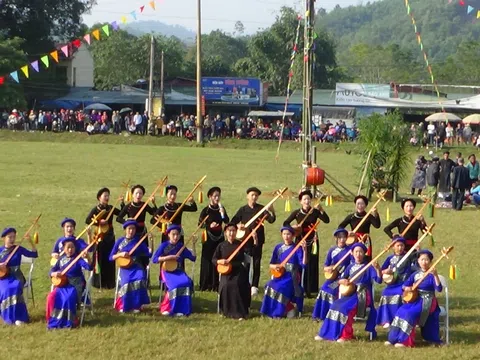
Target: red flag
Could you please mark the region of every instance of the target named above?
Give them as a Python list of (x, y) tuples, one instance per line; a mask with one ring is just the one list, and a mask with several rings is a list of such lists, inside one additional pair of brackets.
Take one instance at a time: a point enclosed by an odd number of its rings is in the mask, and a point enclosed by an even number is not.
[(0, 78), (0, 85), (3, 85), (4, 83), (4, 79), (5, 79), (2, 75)]
[(72, 41), (72, 44), (77, 48), (79, 48), (81, 45), (81, 41), (78, 39), (76, 39)]
[(145, 6), (141, 6), (140, 9), (140, 11), (142, 14)]
[(460, 0), (459, 3), (461, 6), (465, 6), (465, 1), (464, 0)]

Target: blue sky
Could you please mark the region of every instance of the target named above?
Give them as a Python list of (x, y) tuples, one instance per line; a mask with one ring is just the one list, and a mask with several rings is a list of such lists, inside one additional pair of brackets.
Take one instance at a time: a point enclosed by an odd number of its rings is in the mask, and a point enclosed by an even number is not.
[[(245, 27), (245, 33), (250, 34), (269, 26), (274, 21), (279, 9), (283, 6), (288, 6), (300, 9), (304, 7), (304, 0), (202, 0), (202, 34), (217, 29), (232, 32), (236, 21), (242, 21)], [(130, 14), (134, 9), (138, 13), (137, 20), (157, 20), (172, 25), (178, 24), (192, 30), (196, 30), (196, 0), (156, 0), (156, 11), (152, 10), (148, 4), (150, 0), (97, 0), (97, 5), (92, 9), (91, 14), (84, 16), (84, 22), (89, 25), (100, 22), (120, 20), (123, 15), (128, 16), (128, 22), (134, 21)], [(337, 4), (343, 7), (362, 3), (362, 0), (316, 0), (316, 6), (330, 10)], [(143, 14), (139, 14), (139, 7), (146, 4)]]

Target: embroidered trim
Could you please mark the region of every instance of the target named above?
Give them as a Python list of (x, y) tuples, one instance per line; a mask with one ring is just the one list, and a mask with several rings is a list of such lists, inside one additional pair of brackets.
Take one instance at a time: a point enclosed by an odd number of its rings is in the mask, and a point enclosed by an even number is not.
[(66, 309), (54, 309), (51, 314), (51, 318), (54, 318), (58, 320), (64, 320), (73, 322), (74, 318), (74, 317), (71, 311)]
[(21, 294), (19, 295), (14, 295), (7, 298), (3, 300), (0, 304), (0, 311), (2, 312), (8, 309), (9, 307), (14, 306), (18, 304), (24, 303), (24, 300), (22, 295)]
[(400, 295), (394, 295), (392, 296), (383, 296), (380, 298), (379, 307), (383, 306), (384, 305), (402, 305), (403, 301), (402, 300), (402, 296)]
[(191, 291), (190, 287), (183, 287), (179, 288), (176, 288), (170, 291), (168, 291), (168, 294), (169, 300), (173, 300), (177, 297), (182, 296), (191, 296)]
[(126, 284), (121, 287), (118, 293), (118, 296), (121, 297), (125, 296), (127, 293), (138, 290), (144, 287), (145, 287), (144, 282), (144, 280), (136, 280), (138, 281), (131, 282)]
[(414, 327), (405, 320), (400, 318), (397, 316), (395, 316), (394, 320), (393, 320), (391, 325), (392, 327), (396, 327), (398, 328), (408, 336), (410, 335)]
[(326, 318), (330, 320), (339, 322), (343, 325), (345, 325), (348, 319), (348, 316), (343, 314), (340, 312), (336, 310), (329, 309)]
[(281, 293), (276, 291), (272, 288), (269, 286), (267, 286), (265, 290), (265, 296), (269, 297), (274, 300), (284, 305), (287, 305), (290, 300), (286, 296)]

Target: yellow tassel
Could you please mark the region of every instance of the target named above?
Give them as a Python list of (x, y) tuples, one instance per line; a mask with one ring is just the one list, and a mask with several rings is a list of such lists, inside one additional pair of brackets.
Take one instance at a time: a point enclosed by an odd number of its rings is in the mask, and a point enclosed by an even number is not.
[(454, 264), (450, 265), (449, 276), (451, 280), (455, 280), (456, 278), (456, 265), (452, 265)]
[(329, 205), (329, 196), (326, 196), (325, 201), (325, 206), (328, 207)]
[(333, 196), (330, 195), (329, 198), (329, 206), (332, 206), (333, 204)]
[(207, 240), (207, 232), (205, 228), (202, 232), (202, 243), (205, 243)]
[(316, 255), (318, 250), (317, 247), (317, 243), (315, 240), (312, 245), (312, 255)]
[(387, 205), (386, 214), (386, 221), (390, 221), (390, 209)]
[(290, 199), (287, 198), (285, 202), (285, 212), (291, 212), (291, 208)]
[(203, 203), (203, 191), (200, 191), (198, 194), (198, 201), (200, 204)]
[(162, 222), (162, 224), (161, 229), (162, 233), (166, 233), (167, 228), (167, 224), (164, 222)]
[(39, 242), (39, 236), (38, 232), (35, 232), (33, 238), (33, 240), (34, 244), (38, 244)]
[(127, 190), (126, 192), (124, 201), (129, 202), (133, 201), (132, 200), (132, 194), (130, 190)]

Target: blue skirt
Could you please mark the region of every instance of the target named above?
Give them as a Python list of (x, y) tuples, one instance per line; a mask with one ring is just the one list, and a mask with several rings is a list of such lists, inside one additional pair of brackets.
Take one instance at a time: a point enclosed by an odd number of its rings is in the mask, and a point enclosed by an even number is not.
[(172, 315), (180, 313), (186, 315), (190, 315), (192, 312), (192, 304), (193, 282), (182, 269), (178, 269), (172, 272), (161, 270), (161, 278), (166, 286), (167, 292), (160, 308), (161, 312), (168, 311)]
[(391, 324), (394, 318), (396, 313), (400, 307), (403, 303), (402, 298), (403, 291), (402, 289), (403, 283), (388, 285), (383, 291), (380, 299), (376, 322), (378, 326), (379, 325), (383, 325), (387, 323)]
[(312, 318), (315, 319), (325, 320), (327, 314), (330, 308), (334, 301), (338, 299), (339, 289), (338, 280), (326, 280), (322, 286), (318, 294), (314, 307), (312, 314)]
[(4, 322), (10, 325), (15, 324), (16, 321), (27, 322), (29, 321), (28, 313), (23, 296), (23, 284), (12, 275), (9, 275), (0, 281), (0, 304), (1, 316)]
[(71, 285), (68, 285), (64, 287), (54, 289), (47, 299), (47, 310), (49, 315), (47, 321), (47, 329), (72, 328), (77, 325), (77, 291), (75, 287)]
[(150, 303), (147, 290), (146, 271), (139, 265), (135, 264), (130, 268), (126, 269), (122, 268), (120, 270), (120, 287), (116, 304), (116, 309), (126, 312), (134, 310), (140, 310), (142, 306)]
[(286, 272), (279, 278), (274, 278), (267, 283), (265, 289), (265, 294), (260, 311), (264, 315), (274, 318), (278, 318), (285, 317), (287, 312), (287, 305), (295, 300), (295, 289), (292, 276), (290, 272)]

